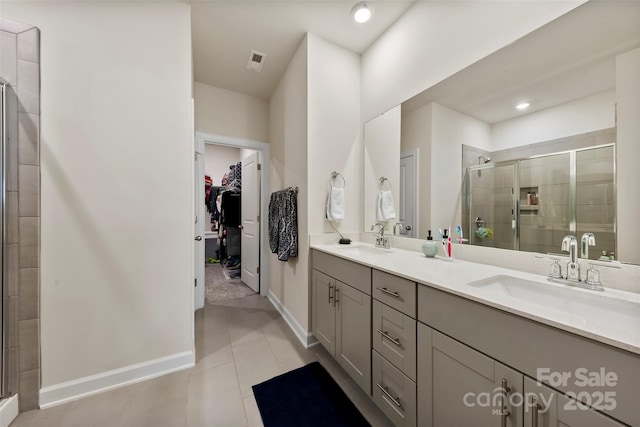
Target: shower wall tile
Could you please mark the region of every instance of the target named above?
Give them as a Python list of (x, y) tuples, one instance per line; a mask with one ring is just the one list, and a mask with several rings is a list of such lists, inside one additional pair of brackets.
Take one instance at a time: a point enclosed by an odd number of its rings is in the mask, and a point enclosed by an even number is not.
[(19, 165), (39, 165), (39, 146), (38, 142), (39, 128), (39, 115), (23, 113), (19, 113), (18, 144), (18, 161)]
[(6, 82), (13, 86), (17, 85), (17, 38), (16, 34), (4, 31), (0, 31), (0, 75)]
[(525, 242), (539, 246), (549, 246), (553, 244), (553, 230), (551, 229), (541, 228), (537, 226), (526, 226), (522, 225), (520, 229), (520, 243)]
[(35, 114), (39, 114), (40, 80), (39, 76), (40, 68), (38, 63), (21, 60), (17, 60), (18, 64), (17, 68), (18, 72), (18, 96), (19, 100), (18, 111)]
[(555, 205), (553, 206), (564, 205), (568, 205), (570, 201), (570, 185), (568, 184), (544, 185), (538, 186), (539, 205), (544, 206)]
[(19, 213), (18, 211), (20, 217), (32, 217), (40, 215), (40, 199), (39, 194), (28, 194), (20, 193), (18, 197)]
[(20, 372), (30, 371), (39, 367), (39, 319), (31, 319), (29, 320), (22, 320), (18, 322), (19, 326), (19, 368)]
[(598, 182), (600, 183), (577, 184), (576, 203), (579, 205), (614, 205), (615, 201), (614, 186), (613, 182)]
[(39, 63), (39, 31), (37, 28), (33, 28), (27, 31), (17, 34), (17, 59), (38, 63)]
[(20, 193), (34, 194), (38, 194), (39, 186), (39, 167), (30, 165), (19, 165), (18, 169), (19, 171), (19, 189)]
[(20, 372), (19, 377), (19, 392), (20, 396), (19, 403), (19, 409), (21, 413), (29, 410), (38, 408), (40, 380), (40, 369), (34, 369), (26, 372)]
[(39, 258), (39, 245), (28, 246), (20, 244), (19, 249), (19, 269), (34, 268), (38, 268), (40, 263)]
[(5, 306), (7, 309), (7, 335), (6, 348), (18, 348), (19, 346), (18, 312), (18, 303), (19, 297), (15, 297), (11, 297), (5, 298)]
[(19, 244), (19, 228), (18, 224), (19, 210), (19, 196), (17, 191), (6, 192), (6, 200), (7, 230), (6, 238), (7, 238), (6, 244)]
[(31, 246), (37, 246), (39, 241), (39, 217), (20, 217), (19, 220), (20, 245)]
[(7, 191), (18, 191), (18, 170), (17, 168), (18, 162), (18, 99), (13, 87), (8, 87), (6, 93), (6, 100), (7, 142), (6, 148), (7, 152), (6, 167), (6, 185)]
[(32, 292), (22, 292), (21, 290), (20, 294), (18, 306), (18, 321), (28, 320), (33, 319), (37, 319), (39, 314), (39, 296), (38, 291)]
[(576, 218), (578, 223), (585, 225), (589, 223), (594, 224), (613, 224), (615, 220), (615, 210), (613, 206), (609, 205), (577, 205), (576, 210)]
[(7, 386), (8, 390), (12, 393), (17, 393), (19, 385), (18, 365), (19, 367), (18, 354), (19, 350), (17, 348), (14, 348), (6, 350), (7, 360)]
[(8, 268), (7, 277), (8, 281), (7, 286), (7, 290), (8, 296), (19, 296), (19, 246), (15, 244), (11, 245), (5, 245), (5, 249), (7, 252), (7, 264)]
[(7, 144), (6, 171), (7, 207), (7, 236), (9, 240), (9, 280), (5, 287), (6, 299), (7, 339), (4, 344), (9, 350), (8, 374), (9, 390), (13, 393), (20, 393), (20, 412), (37, 408), (40, 385), (39, 304), (39, 242), (40, 238), (39, 219), (40, 210), (39, 191), (39, 125), (40, 83), (39, 52), (40, 48), (39, 30), (32, 26), (0, 18), (0, 29), (14, 35), (0, 34), (0, 69), (3, 78), (8, 78), (5, 72), (7, 68), (12, 81), (6, 92)]
[(20, 292), (26, 294), (30, 294), (38, 291), (39, 286), (38, 288), (40, 270), (37, 268), (24, 268), (19, 270), (19, 286)]

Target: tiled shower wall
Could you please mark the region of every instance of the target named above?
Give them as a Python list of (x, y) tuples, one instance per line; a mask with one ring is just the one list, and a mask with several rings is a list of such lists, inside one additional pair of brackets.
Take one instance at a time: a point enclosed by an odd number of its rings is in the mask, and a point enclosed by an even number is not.
[(40, 71), (39, 30), (35, 27), (0, 18), (0, 77), (8, 86), (6, 121), (7, 149), (6, 169), (7, 185), (6, 203), (7, 221), (7, 240), (4, 248), (8, 255), (8, 282), (4, 284), (5, 305), (7, 312), (5, 317), (7, 336), (5, 351), (8, 357), (7, 373), (9, 390), (12, 394), (19, 393), (20, 411), (37, 408), (40, 384), (39, 309), (40, 195), (39, 134), (40, 112)]

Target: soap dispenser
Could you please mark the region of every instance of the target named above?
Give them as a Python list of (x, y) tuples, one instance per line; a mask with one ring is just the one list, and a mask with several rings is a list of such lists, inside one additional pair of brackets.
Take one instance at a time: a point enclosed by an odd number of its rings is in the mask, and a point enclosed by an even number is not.
[(428, 235), (427, 239), (422, 245), (422, 250), (424, 254), (428, 257), (432, 258), (436, 256), (438, 252), (438, 245), (433, 239), (432, 234), (431, 236), (432, 231), (428, 229)]

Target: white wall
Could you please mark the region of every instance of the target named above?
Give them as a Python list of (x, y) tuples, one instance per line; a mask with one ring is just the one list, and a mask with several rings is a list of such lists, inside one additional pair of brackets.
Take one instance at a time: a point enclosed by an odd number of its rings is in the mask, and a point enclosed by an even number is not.
[(638, 182), (640, 182), (640, 168), (638, 163), (640, 159), (640, 126), (639, 122), (640, 112), (640, 49), (636, 49), (617, 56), (616, 61), (616, 73), (617, 123), (616, 163), (617, 205), (617, 231), (624, 235), (624, 239), (618, 239), (618, 247), (616, 253), (619, 260), (640, 264), (640, 227), (638, 227), (638, 212), (640, 212), (640, 191), (638, 191)]
[(332, 171), (336, 171), (343, 175), (346, 183), (345, 192), (345, 220), (335, 224), (337, 229), (348, 232), (361, 230), (361, 201), (362, 163), (363, 152), (360, 122), (360, 56), (354, 53), (311, 34), (308, 34), (308, 153), (309, 223), (309, 233), (334, 232), (326, 219), (326, 202), (328, 182)]
[[(398, 221), (399, 205), (401, 138), (401, 106), (397, 106), (365, 123), (364, 130), (364, 178), (363, 205), (364, 231), (370, 231), (372, 225), (381, 222), (377, 218), (377, 214), (380, 188), (390, 189), (394, 198), (394, 207), (397, 219), (386, 221), (386, 230), (391, 231)], [(388, 179), (381, 188), (379, 180), (382, 176)], [(375, 233), (379, 229), (374, 229)]]
[(189, 6), (181, 3), (56, 3), (3, 2), (2, 17), (37, 25), (41, 32), (41, 330), (42, 386), (49, 386), (193, 350), (193, 152), (191, 86), (191, 42)]
[(615, 90), (612, 90), (583, 98), (557, 106), (491, 125), (492, 138), (490, 151), (494, 151), (586, 133), (615, 127), (615, 109), (616, 97)]
[(307, 114), (307, 84), (308, 80), (307, 57), (308, 37), (304, 38), (269, 101), (270, 145), (271, 149), (270, 180), (271, 192), (290, 187), (299, 187), (298, 200), (298, 214), (299, 250), (298, 257), (285, 262), (278, 260), (274, 253), (269, 259), (270, 281), (269, 290), (290, 314), (297, 325), (293, 326), (297, 332), (309, 330), (309, 305), (308, 260), (309, 256), (307, 203), (308, 199), (307, 174), (307, 137), (308, 133)]
[(488, 149), (490, 145), (490, 128), (486, 123), (449, 109), (433, 102), (432, 109), (431, 166), (431, 224), (429, 228), (433, 230), (450, 226), (454, 229), (456, 225), (461, 224), (462, 203), (461, 196), (463, 178), (462, 163), (462, 143), (482, 149)]
[(449, 76), (583, 3), (583, 0), (552, 1), (525, 0), (516, 2), (496, 1), (471, 1), (417, 2), (362, 55), (362, 114), (364, 122), (419, 93)]
[(197, 82), (194, 82), (195, 113), (195, 131), (210, 134), (247, 139), (264, 142), (269, 142), (269, 103), (265, 100)]
[(223, 176), (229, 173), (229, 166), (242, 160), (241, 153), (241, 149), (233, 147), (229, 147), (210, 144), (205, 144), (205, 174), (210, 176), (213, 180), (213, 186), (220, 186)]

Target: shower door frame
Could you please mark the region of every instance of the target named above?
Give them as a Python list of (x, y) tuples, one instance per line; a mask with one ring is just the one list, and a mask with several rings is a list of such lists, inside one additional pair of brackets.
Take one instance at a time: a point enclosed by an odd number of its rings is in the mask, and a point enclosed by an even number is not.
[(4, 398), (8, 394), (6, 347), (7, 342), (6, 335), (7, 313), (5, 305), (5, 298), (7, 295), (6, 287), (8, 283), (8, 263), (5, 244), (7, 240), (6, 214), (5, 210), (6, 204), (6, 160), (7, 156), (6, 149), (7, 144), (6, 125), (6, 84), (0, 81), (0, 94), (1, 98), (0, 105), (0, 196), (0, 257), (1, 261), (0, 284), (0, 293), (1, 297), (0, 304), (0, 340), (1, 344), (0, 353), (0, 398)]

